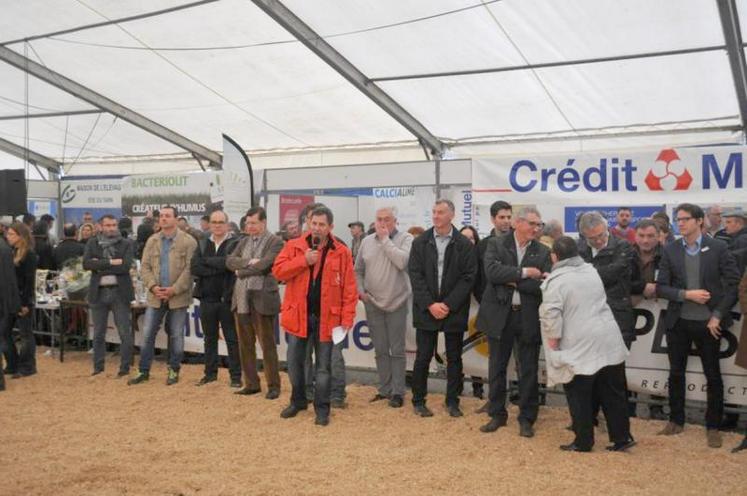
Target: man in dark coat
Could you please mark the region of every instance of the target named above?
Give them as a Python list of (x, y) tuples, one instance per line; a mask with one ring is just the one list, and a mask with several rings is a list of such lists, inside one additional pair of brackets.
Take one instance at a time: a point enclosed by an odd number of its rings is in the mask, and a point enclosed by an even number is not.
[(494, 238), (511, 232), (512, 207), (507, 201), (498, 200), (491, 204), (490, 211), (491, 220), (494, 226), (489, 235), (479, 241), (477, 246), (478, 268), (474, 290), (474, 295), (477, 301), (480, 302), (486, 285), (483, 262), (485, 253), (490, 242)]
[(473, 244), (451, 224), (456, 212), (453, 203), (448, 200), (440, 199), (434, 205), (432, 211), (433, 227), (415, 239), (411, 249), (408, 268), (413, 294), (413, 325), (416, 329), (417, 350), (412, 379), (413, 401), (415, 413), (423, 417), (429, 417), (433, 415), (426, 405), (428, 371), (430, 363), (435, 353), (439, 331), (443, 333), (445, 338), (447, 365), (447, 385), (446, 404), (449, 415), (453, 417), (463, 416), (459, 406), (459, 393), (461, 389), (463, 333), (467, 330), (470, 297), (477, 271)]
[(606, 218), (597, 212), (585, 212), (579, 220), (579, 232), (584, 236), (579, 242), (579, 254), (585, 262), (592, 264), (599, 274), (604, 285), (608, 303), (621, 330), (626, 346), (630, 349), (631, 344), (635, 339), (634, 323), (631, 299), (632, 269), (634, 260), (632, 248), (628, 242), (610, 234)]
[(723, 382), (720, 370), (720, 356), (722, 331), (730, 328), (732, 322), (731, 309), (737, 300), (737, 288), (740, 277), (734, 258), (722, 241), (701, 234), (705, 214), (699, 206), (685, 203), (675, 207), (675, 219), (683, 238), (665, 246), (657, 281), (657, 295), (668, 300), (668, 305), (664, 319), (668, 355), (670, 364), (668, 384), (669, 388), (670, 421), (659, 434), (664, 435), (674, 435), (683, 432), (685, 419), (686, 374), (687, 362), (695, 343), (696, 354), (700, 357), (707, 384), (707, 405), (705, 419), (708, 447), (717, 448), (723, 444), (719, 430), (723, 414), (724, 404)]
[(106, 336), (109, 312), (111, 312), (120, 337), (120, 365), (117, 377), (124, 377), (128, 375), (132, 360), (133, 340), (131, 321), (130, 302), (135, 299), (130, 272), (134, 257), (134, 246), (131, 241), (121, 236), (116, 218), (109, 213), (101, 217), (101, 232), (90, 238), (86, 245), (83, 262), (83, 268), (92, 272), (88, 295), (88, 299), (94, 329), (93, 334), (93, 376), (104, 372), (106, 348)]
[(72, 259), (83, 256), (85, 248), (82, 244), (77, 241), (77, 227), (73, 224), (66, 224), (63, 228), (63, 233), (64, 239), (53, 249), (53, 256), (57, 269), (61, 270), (66, 262)]
[(6, 331), (7, 326), (12, 325), (12, 317), (19, 312), (21, 305), (18, 289), (13, 261), (13, 253), (11, 249), (2, 237), (0, 237), (0, 279), (3, 283), (0, 287), (0, 391), (5, 390), (5, 383), (2, 360), (4, 348), (9, 344), (5, 342), (5, 336), (11, 333)]
[(732, 209), (724, 212), (722, 216), (724, 220), (724, 228), (716, 233), (714, 237), (725, 242), (729, 250), (735, 258), (741, 275), (744, 271), (746, 265), (747, 267), (747, 213), (740, 209)]
[(533, 425), (536, 420), (539, 406), (538, 363), (541, 340), (538, 310), (541, 300), (540, 280), (551, 270), (550, 250), (536, 239), (541, 232), (543, 226), (539, 212), (535, 208), (525, 207), (518, 212), (514, 221), (514, 229), (511, 233), (492, 239), (487, 248), (484, 260), (486, 285), (478, 315), (477, 327), (488, 335), (489, 351), (489, 400), (488, 413), (491, 418), (490, 422), (481, 428), (482, 432), (493, 432), (506, 424), (508, 414), (506, 408), (506, 370), (514, 345), (515, 340), (518, 344), (519, 382), (520, 436), (533, 437)]

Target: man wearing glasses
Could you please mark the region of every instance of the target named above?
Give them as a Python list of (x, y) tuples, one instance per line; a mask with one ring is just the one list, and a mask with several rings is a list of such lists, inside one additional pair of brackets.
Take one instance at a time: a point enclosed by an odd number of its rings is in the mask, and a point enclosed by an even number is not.
[(631, 245), (623, 239), (610, 235), (607, 219), (597, 212), (585, 212), (579, 220), (579, 232), (583, 235), (583, 239), (579, 241), (579, 254), (584, 261), (593, 265), (602, 279), (607, 297), (607, 301), (620, 328), (623, 338), (628, 350), (635, 339), (634, 323), (631, 296), (633, 253)]
[(657, 281), (657, 295), (668, 300), (665, 322), (667, 349), (670, 364), (669, 387), (670, 420), (659, 435), (673, 435), (683, 432), (685, 417), (685, 376), (688, 359), (693, 343), (700, 358), (707, 383), (707, 404), (706, 415), (707, 443), (709, 447), (718, 448), (723, 444), (719, 430), (724, 408), (723, 385), (719, 363), (720, 342), (723, 329), (728, 329), (732, 322), (730, 311), (737, 299), (737, 287), (740, 277), (734, 258), (724, 242), (702, 235), (701, 230), (705, 215), (703, 210), (697, 205), (684, 203), (675, 208), (675, 217), (682, 239), (667, 245), (664, 249)]
[(533, 425), (537, 418), (539, 406), (538, 363), (541, 340), (538, 310), (541, 302), (541, 281), (551, 268), (550, 250), (537, 240), (543, 226), (539, 212), (534, 207), (524, 207), (519, 210), (513, 221), (514, 230), (502, 236), (491, 239), (484, 256), (486, 284), (478, 314), (477, 327), (487, 334), (489, 347), (489, 399), (488, 414), (492, 419), (479, 430), (486, 433), (493, 432), (506, 425), (508, 414), (506, 408), (506, 370), (512, 352), (514, 341), (518, 341), (519, 383), (519, 412), (520, 436), (531, 438), (534, 434)]

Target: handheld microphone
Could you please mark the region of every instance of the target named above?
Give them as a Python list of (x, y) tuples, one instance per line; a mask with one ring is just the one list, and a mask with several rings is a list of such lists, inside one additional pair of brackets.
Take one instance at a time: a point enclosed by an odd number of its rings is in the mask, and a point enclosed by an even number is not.
[(312, 249), (314, 250), (318, 250), (321, 240), (318, 236), (313, 236), (312, 239)]

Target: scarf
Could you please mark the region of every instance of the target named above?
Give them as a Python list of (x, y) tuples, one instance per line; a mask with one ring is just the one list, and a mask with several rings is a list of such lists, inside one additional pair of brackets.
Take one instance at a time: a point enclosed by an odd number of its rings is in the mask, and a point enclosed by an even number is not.
[(114, 246), (122, 239), (121, 232), (117, 231), (112, 237), (106, 236), (102, 233), (97, 234), (97, 241), (102, 250), (104, 257), (109, 259), (114, 258), (116, 254)]

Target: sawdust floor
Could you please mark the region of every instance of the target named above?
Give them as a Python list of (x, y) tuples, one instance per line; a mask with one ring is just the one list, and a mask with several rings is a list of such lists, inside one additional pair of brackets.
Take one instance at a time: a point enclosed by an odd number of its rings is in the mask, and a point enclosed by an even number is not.
[(360, 495), (371, 494), (574, 494), (747, 494), (747, 451), (735, 456), (728, 451), (742, 439), (738, 434), (725, 434), (723, 449), (707, 449), (703, 427), (688, 425), (684, 434), (667, 439), (653, 435), (664, 423), (633, 419), (633, 432), (639, 444), (628, 453), (606, 453), (606, 435), (598, 435), (596, 451), (590, 454), (564, 453), (557, 448), (571, 439), (566, 409), (542, 407), (534, 440), (519, 437), (513, 406), (508, 426), (488, 435), (478, 432), (486, 417), (472, 413), (480, 404), (480, 399), (463, 398), (464, 418), (452, 419), (445, 414), (442, 396), (432, 394), (429, 403), (437, 415), (428, 419), (416, 418), (407, 402), (403, 409), (391, 409), (383, 402), (368, 404), (376, 390), (368, 386), (349, 385), (348, 409), (334, 411), (328, 428), (314, 426), (312, 411), (302, 412), (296, 419), (285, 420), (278, 417), (290, 394), (285, 374), (281, 399), (270, 402), (260, 395), (244, 397), (231, 394), (223, 368), (218, 382), (201, 388), (193, 386), (203, 373), (200, 365), (184, 365), (179, 385), (165, 387), (165, 364), (156, 362), (149, 383), (128, 388), (124, 379), (115, 379), (117, 364), (110, 358), (106, 373), (90, 378), (90, 354), (69, 352), (64, 363), (40, 353), (37, 376), (8, 381), (8, 390), (0, 394), (0, 495), (73, 495), (320, 494)]

